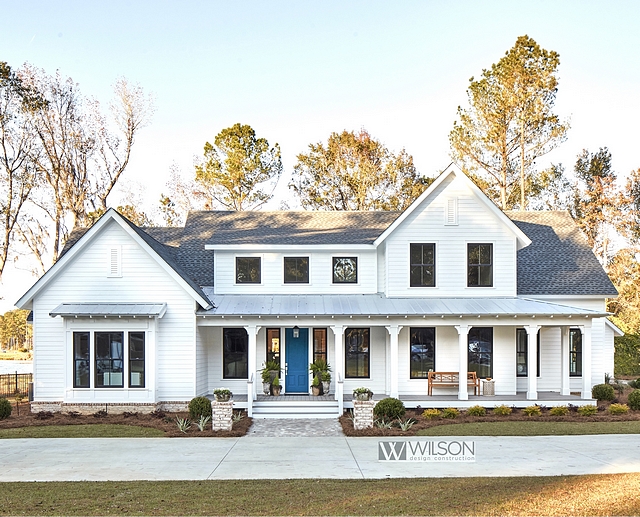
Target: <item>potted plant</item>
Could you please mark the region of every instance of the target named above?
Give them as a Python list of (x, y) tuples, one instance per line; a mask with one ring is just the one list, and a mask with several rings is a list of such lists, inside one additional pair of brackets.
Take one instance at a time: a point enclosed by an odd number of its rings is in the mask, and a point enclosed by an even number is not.
[(275, 379), (278, 378), (281, 372), (281, 368), (278, 362), (271, 360), (265, 362), (262, 371), (261, 375), (263, 384), (263, 391), (266, 395), (270, 394), (274, 395), (272, 387)]
[(322, 390), (324, 394), (328, 394), (330, 389), (331, 375), (328, 370), (321, 373)]
[(331, 377), (330, 374), (331, 369), (328, 363), (324, 359), (320, 358), (311, 363), (309, 369), (312, 374), (314, 379), (318, 377), (320, 383), (320, 394), (324, 394), (328, 393), (329, 389), (329, 385)]
[(315, 396), (319, 396), (321, 392), (321, 381), (319, 376), (314, 376), (312, 383), (312, 395)]
[(360, 387), (353, 390), (353, 396), (355, 400), (366, 401), (371, 400), (373, 396), (373, 392), (368, 388), (364, 387)]
[(272, 383), (271, 384), (272, 394), (275, 396), (279, 396), (281, 392), (281, 388), (282, 388), (280, 384), (279, 377), (275, 377)]
[(224, 388), (218, 388), (213, 391), (216, 401), (221, 402), (228, 402), (232, 396), (233, 395), (230, 389)]
[(271, 390), (271, 380), (270, 371), (265, 368), (261, 371), (261, 375), (263, 387), (263, 392), (265, 395), (269, 395)]

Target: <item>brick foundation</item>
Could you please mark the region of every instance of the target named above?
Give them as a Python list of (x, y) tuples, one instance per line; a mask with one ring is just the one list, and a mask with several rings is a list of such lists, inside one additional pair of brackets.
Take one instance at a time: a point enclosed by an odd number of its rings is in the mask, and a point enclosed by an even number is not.
[(362, 429), (373, 428), (373, 410), (376, 404), (376, 402), (372, 400), (367, 401), (353, 400), (354, 410), (354, 429), (358, 430)]
[(233, 400), (226, 402), (220, 402), (216, 401), (212, 402), (212, 427), (214, 431), (219, 430), (223, 430), (228, 431), (232, 430), (233, 418)]
[(31, 402), (31, 413), (50, 412), (72, 412), (79, 413), (83, 415), (90, 415), (102, 411), (114, 414), (121, 414), (126, 412), (147, 414), (157, 410), (169, 412), (183, 412), (188, 411), (188, 401), (165, 401), (157, 403), (75, 403), (53, 402)]

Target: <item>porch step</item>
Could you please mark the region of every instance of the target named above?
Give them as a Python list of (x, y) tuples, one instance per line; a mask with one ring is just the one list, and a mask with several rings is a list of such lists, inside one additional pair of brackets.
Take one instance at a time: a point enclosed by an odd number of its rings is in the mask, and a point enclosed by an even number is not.
[(274, 419), (281, 418), (338, 418), (338, 401), (334, 400), (322, 401), (300, 401), (282, 400), (280, 401), (256, 401), (253, 405), (253, 418), (270, 418)]

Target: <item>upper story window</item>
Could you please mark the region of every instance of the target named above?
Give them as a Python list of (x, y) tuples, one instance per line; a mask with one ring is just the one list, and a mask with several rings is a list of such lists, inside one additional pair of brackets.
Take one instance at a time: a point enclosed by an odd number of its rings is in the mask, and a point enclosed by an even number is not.
[(333, 257), (333, 283), (357, 283), (357, 257)]
[(236, 257), (236, 283), (241, 284), (239, 283), (260, 284), (261, 282), (261, 257)]
[(493, 262), (492, 258), (493, 252), (493, 244), (468, 244), (468, 287), (493, 287)]
[(412, 243), (410, 246), (410, 287), (435, 287), (435, 243)]
[(309, 257), (284, 257), (284, 283), (309, 283)]

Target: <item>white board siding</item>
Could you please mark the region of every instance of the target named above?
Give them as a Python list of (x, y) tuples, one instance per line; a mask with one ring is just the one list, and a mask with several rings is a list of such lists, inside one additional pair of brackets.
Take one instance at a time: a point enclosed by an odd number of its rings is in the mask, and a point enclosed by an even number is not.
[(196, 329), (196, 393), (198, 396), (205, 395), (209, 392), (208, 373), (208, 348), (206, 345), (205, 336), (203, 336), (203, 328), (201, 327)]
[[(387, 238), (387, 295), (392, 296), (450, 297), (455, 296), (473, 297), (486, 296), (516, 296), (516, 237), (467, 187), (464, 183), (458, 180), (445, 182)], [(409, 243), (436, 243), (436, 287), (409, 288)], [(493, 243), (493, 288), (467, 287), (467, 243)], [(446, 200), (451, 197), (458, 198), (458, 225), (445, 225)]]
[[(158, 321), (156, 337), (156, 400), (188, 400), (195, 394), (195, 301), (115, 222), (110, 222), (102, 231), (33, 301), (35, 354), (38, 358), (34, 366), (35, 390), (34, 395), (37, 401), (54, 401), (67, 400), (66, 391), (72, 389), (65, 380), (71, 378), (67, 374), (72, 365), (72, 356), (64, 351), (66, 341), (63, 318), (51, 318), (48, 313), (61, 303), (101, 302), (105, 303), (166, 302), (168, 306), (164, 317)], [(119, 245), (122, 250), (121, 277), (109, 277), (110, 249)], [(119, 391), (108, 390), (113, 394), (110, 402), (126, 401), (128, 396), (126, 388)], [(101, 398), (106, 391), (99, 389), (95, 391)], [(100, 330), (99, 321), (95, 320), (95, 330)]]
[[(377, 292), (377, 254), (375, 249), (352, 251), (309, 251), (303, 248), (284, 252), (243, 252), (215, 251), (215, 294), (369, 294)], [(254, 256), (261, 256), (261, 284), (235, 284), (235, 258), (239, 256), (243, 257)], [(332, 257), (353, 257), (358, 258), (358, 282), (354, 284), (333, 284)], [(309, 257), (309, 284), (285, 284), (283, 276), (284, 266), (284, 257)]]

